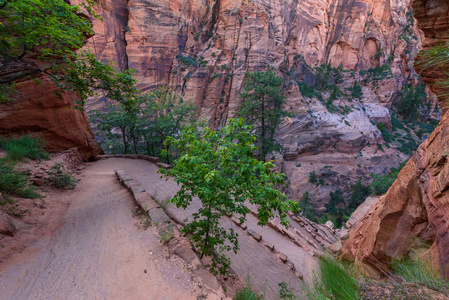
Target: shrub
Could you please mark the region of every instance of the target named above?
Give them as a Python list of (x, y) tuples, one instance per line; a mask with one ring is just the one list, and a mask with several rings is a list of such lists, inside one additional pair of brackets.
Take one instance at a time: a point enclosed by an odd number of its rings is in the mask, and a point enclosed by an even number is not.
[(394, 140), (394, 136), (389, 132), (388, 131), (383, 123), (379, 123), (377, 126), (377, 127), (381, 133), (384, 140), (388, 143), (392, 142)]
[(382, 175), (372, 174), (373, 181), (370, 185), (371, 190), (374, 195), (382, 195), (386, 193), (396, 179), (400, 171), (406, 163), (404, 162), (397, 168), (392, 168), (388, 174)]
[(280, 282), (279, 285), (280, 289), (279, 291), (279, 295), (280, 299), (290, 299), (288, 300), (294, 299), (296, 298), (291, 288), (289, 287), (288, 287), (287, 283), (283, 282)]
[(255, 291), (254, 292), (251, 285), (251, 281), (248, 273), (246, 281), (247, 283), (247, 285), (246, 287), (236, 293), (233, 299), (234, 300), (257, 300), (264, 299), (264, 298), (259, 296)]
[(312, 171), (309, 175), (309, 182), (315, 184), (319, 181), (317, 180), (315, 171)]
[(73, 189), (76, 185), (74, 178), (69, 174), (63, 171), (61, 163), (57, 163), (53, 166), (52, 166), (49, 172), (50, 174), (50, 178), (49, 178), (52, 185), (58, 188), (69, 188)]
[(172, 239), (174, 238), (174, 232), (173, 225), (169, 224), (169, 225), (163, 227), (158, 230), (158, 231), (160, 238), (160, 242), (165, 245), (166, 244)]
[(4, 139), (0, 139), (0, 147), (6, 151), (8, 159), (15, 161), (20, 160), (24, 158), (37, 159), (48, 159), (49, 156), (48, 153), (43, 150), (44, 142), (37, 137), (31, 137), (26, 135), (18, 138)]
[(32, 188), (26, 185), (27, 181), (27, 176), (14, 170), (11, 164), (0, 164), (0, 192), (7, 194), (12, 195), (18, 196), (26, 198), (37, 198), (41, 196)]

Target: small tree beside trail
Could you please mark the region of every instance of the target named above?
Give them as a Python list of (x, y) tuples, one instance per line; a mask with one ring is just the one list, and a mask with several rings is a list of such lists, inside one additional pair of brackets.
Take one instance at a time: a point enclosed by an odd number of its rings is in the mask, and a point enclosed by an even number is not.
[(284, 102), (284, 97), (282, 94), (282, 88), (284, 84), (283, 78), (276, 75), (271, 68), (264, 72), (257, 71), (252, 73), (246, 72), (246, 80), (243, 93), (241, 93), (242, 103), (237, 112), (237, 116), (243, 118), (245, 122), (252, 126), (252, 131), (257, 138), (256, 142), (259, 151), (258, 156), (259, 160), (265, 160), (266, 154), (272, 151), (280, 151), (281, 147), (276, 142), (273, 137), (276, 129), (283, 117), (289, 114), (280, 108)]
[(167, 178), (173, 176), (176, 182), (181, 185), (181, 189), (170, 201), (179, 208), (186, 209), (192, 202), (194, 197), (198, 197), (202, 205), (193, 215), (193, 219), (183, 228), (183, 232), (190, 234), (195, 246), (203, 256), (210, 256), (213, 262), (208, 265), (214, 274), (220, 273), (224, 275), (231, 262), (224, 252), (233, 250), (235, 254), (239, 248), (236, 231), (232, 230), (225, 230), (220, 223), (220, 219), (224, 216), (238, 215), (240, 222), (245, 222), (246, 216), (250, 211), (246, 204), (250, 203), (258, 205), (258, 212), (259, 225), (265, 225), (275, 212), (279, 214), (282, 224), (289, 225), (285, 214), (289, 209), (295, 212), (298, 208), (297, 203), (286, 199), (285, 194), (278, 190), (277, 186), (285, 184), (284, 174), (269, 171), (274, 167), (272, 162), (264, 162), (253, 158), (253, 154), (257, 149), (253, 143), (255, 139), (250, 133), (252, 128), (244, 123), (242, 119), (235, 120), (231, 119), (228, 125), (217, 131), (206, 128), (202, 134), (191, 127), (184, 130), (178, 139), (169, 138), (168, 142), (174, 145), (180, 150), (181, 155), (170, 170), (161, 169), (158, 171)]

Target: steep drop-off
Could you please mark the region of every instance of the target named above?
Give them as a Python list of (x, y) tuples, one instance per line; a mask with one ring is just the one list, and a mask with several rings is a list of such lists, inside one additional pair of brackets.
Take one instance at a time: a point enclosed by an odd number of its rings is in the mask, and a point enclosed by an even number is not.
[[(400, 173), (396, 181), (386, 194), (375, 203), (369, 211), (353, 228), (343, 249), (343, 256), (370, 267), (375, 271), (380, 272), (379, 268), (387, 269), (392, 259), (396, 259), (407, 253), (416, 241), (424, 241), (432, 246), (424, 256), (431, 259), (434, 266), (439, 266), (443, 274), (449, 278), (449, 208), (449, 166), (448, 162), (449, 140), (449, 115), (446, 113), (435, 130), (426, 141), (422, 143), (412, 158)], [(419, 23), (428, 37), (426, 40), (432, 45), (437, 37), (447, 35), (449, 27), (448, 6), (447, 1), (431, 1), (417, 1), (413, 4)], [(434, 76), (425, 76), (424, 80), (428, 80), (432, 87)], [(427, 71), (426, 75), (433, 75)]]

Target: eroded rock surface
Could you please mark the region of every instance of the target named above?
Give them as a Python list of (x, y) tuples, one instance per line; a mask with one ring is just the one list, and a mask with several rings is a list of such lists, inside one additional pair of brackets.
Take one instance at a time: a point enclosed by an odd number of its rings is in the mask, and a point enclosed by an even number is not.
[[(418, 239), (428, 243), (432, 246), (425, 255), (432, 260), (433, 266), (439, 266), (443, 274), (449, 279), (449, 254), (447, 250), (449, 246), (449, 165), (447, 161), (449, 146), (449, 116), (446, 111), (438, 126), (428, 139), (422, 143), (412, 158), (401, 171), (396, 181), (386, 194), (379, 199), (359, 222), (355, 224), (343, 249), (343, 254), (345, 258), (353, 259), (379, 273), (379, 268), (387, 269), (390, 261), (406, 254)], [(420, 26), (429, 37), (427, 45), (431, 44), (435, 36), (443, 36), (448, 30), (448, 1), (425, 1), (418, 0), (413, 3)], [(425, 73), (424, 79), (432, 83), (435, 77)], [(432, 89), (436, 87), (431, 84)]]
[[(384, 123), (387, 128), (391, 128), (390, 108), (395, 101), (399, 101), (403, 86), (407, 83), (417, 84), (419, 80), (413, 68), (413, 60), (421, 45), (422, 33), (415, 25), (410, 1), (363, 0), (359, 1), (338, 0), (332, 1), (317, 0), (301, 1), (294, 0), (276, 1), (175, 0), (133, 1), (104, 0), (97, 9), (105, 22), (94, 21), (95, 35), (87, 46), (103, 59), (111, 59), (121, 68), (136, 68), (141, 90), (146, 91), (157, 86), (167, 85), (173, 88), (187, 100), (193, 100), (201, 109), (202, 116), (215, 126), (220, 126), (233, 116), (241, 101), (239, 94), (243, 87), (245, 72), (265, 69), (270, 64), (287, 82), (284, 92), (286, 99), (285, 108), (293, 113), (294, 117), (284, 119), (275, 137), (283, 145), (284, 155), (279, 161), (289, 178), (289, 193), (292, 198), (299, 199), (306, 190), (312, 195), (317, 210), (323, 210), (331, 192), (340, 189), (348, 196), (352, 185), (360, 178), (367, 182), (370, 178), (367, 174), (384, 172), (408, 157), (393, 147), (380, 147), (384, 142), (376, 124)], [(336, 85), (346, 95), (326, 104), (331, 92), (323, 91), (323, 100), (302, 91), (296, 82), (312, 84), (320, 79), (316, 67), (323, 64), (335, 68), (340, 67), (341, 79), (330, 78), (327, 82), (330, 86)], [(314, 170), (324, 182), (318, 188), (308, 182), (308, 176)], [(361, 85), (360, 100), (347, 91), (354, 87), (356, 81)], [(99, 108), (102, 104), (98, 100), (89, 102), (89, 109)], [(436, 103), (432, 93), (428, 91), (431, 111)]]

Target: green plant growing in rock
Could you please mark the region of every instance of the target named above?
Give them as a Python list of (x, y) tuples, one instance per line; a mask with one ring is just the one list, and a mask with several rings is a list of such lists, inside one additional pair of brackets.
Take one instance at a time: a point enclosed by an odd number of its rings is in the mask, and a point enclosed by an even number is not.
[(221, 226), (220, 219), (224, 216), (238, 215), (241, 223), (246, 221), (246, 216), (250, 211), (245, 203), (249, 202), (258, 206), (257, 215), (260, 225), (265, 225), (273, 215), (275, 211), (279, 214), (282, 224), (287, 225), (286, 210), (297, 211), (297, 203), (289, 200), (276, 187), (286, 184), (284, 174), (269, 171), (274, 167), (272, 162), (263, 162), (254, 158), (253, 154), (257, 149), (254, 144), (255, 139), (250, 133), (252, 128), (244, 123), (242, 119), (230, 119), (228, 125), (216, 131), (207, 128), (201, 133), (191, 127), (184, 129), (178, 139), (169, 138), (167, 142), (177, 147), (180, 151), (181, 155), (169, 170), (161, 169), (157, 171), (166, 177), (173, 176), (175, 181), (182, 187), (170, 201), (179, 208), (186, 209), (192, 202), (195, 196), (201, 201), (201, 207), (196, 211), (183, 229), (183, 232), (189, 234), (201, 257), (208, 256), (212, 258), (212, 262), (208, 266), (214, 274), (220, 273), (224, 274), (230, 264), (230, 260), (226, 255), (227, 250), (237, 252), (239, 248), (237, 234), (233, 229), (227, 230)]
[(279, 291), (279, 295), (280, 299), (287, 299), (291, 300), (296, 298), (295, 294), (294, 294), (292, 289), (290, 288), (286, 282), (280, 282), (279, 285), (280, 289)]
[(377, 174), (373, 174), (371, 175), (373, 179), (372, 183), (370, 185), (371, 190), (374, 195), (382, 195), (386, 193), (396, 179), (400, 171), (404, 166), (406, 162), (401, 163), (398, 168), (391, 168), (390, 172), (384, 175)]
[(66, 172), (62, 169), (62, 163), (57, 163), (51, 167), (49, 171), (49, 175), (50, 173), (49, 179), (53, 186), (57, 188), (63, 189), (67, 188), (71, 189), (75, 188), (76, 184), (76, 182), (72, 175)]
[(425, 85), (419, 85), (414, 88), (411, 84), (406, 85), (401, 93), (401, 100), (397, 106), (398, 112), (404, 119), (410, 122), (416, 121), (420, 115), (420, 109), (424, 102), (427, 97), (425, 90)]
[(308, 192), (305, 192), (302, 197), (299, 203), (299, 206), (305, 217), (308, 218), (308, 219), (316, 222), (317, 220), (314, 210), (312, 201)]
[(257, 71), (252, 73), (246, 72), (246, 78), (244, 90), (241, 94), (242, 102), (236, 114), (245, 120), (248, 124), (252, 126), (252, 131), (256, 138), (256, 143), (258, 147), (258, 156), (259, 160), (265, 160), (266, 155), (273, 151), (280, 151), (281, 147), (274, 139), (274, 134), (283, 117), (290, 115), (281, 109), (281, 105), (285, 102), (282, 93), (282, 87), (284, 84), (282, 77), (276, 75), (273, 69), (269, 68), (266, 72)]

